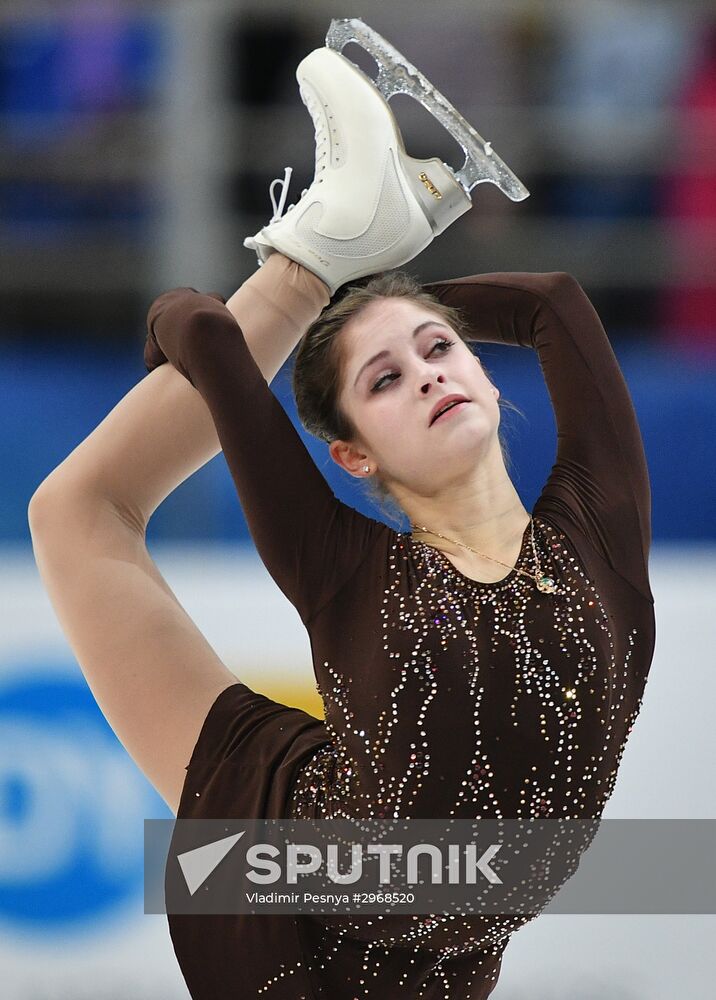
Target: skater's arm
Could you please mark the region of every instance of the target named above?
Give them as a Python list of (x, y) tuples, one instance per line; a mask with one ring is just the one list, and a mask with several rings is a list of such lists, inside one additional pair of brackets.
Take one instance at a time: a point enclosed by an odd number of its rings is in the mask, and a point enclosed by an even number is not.
[[(167, 494), (221, 449), (210, 411), (199, 392), (169, 364), (163, 364), (139, 382), (36, 490), (28, 512), (36, 563), (66, 637), (101, 708), (121, 742), (170, 807), (176, 812), (190, 756), (208, 711), (218, 694), (236, 681), (181, 606), (146, 550), (145, 529), (152, 512)], [(273, 375), (304, 331), (301, 304), (292, 293), (291, 323), (277, 322), (274, 311), (262, 307), (253, 283), (246, 282), (229, 303), (236, 312), (252, 318), (249, 333), (267, 378)], [(280, 302), (285, 301), (275, 280), (280, 260), (265, 271)]]
[(651, 536), (651, 510), (649, 478), (641, 435), (629, 391), (605, 331), (594, 308), (576, 280), (569, 275), (560, 272), (543, 274), (517, 273), (484, 274), (427, 285), (443, 302), (461, 308), (472, 326), (475, 341), (511, 344), (536, 350), (555, 413), (558, 440), (556, 460), (537, 505), (560, 523), (575, 523), (615, 571), (651, 600), (648, 576), (648, 558)]
[[(55, 496), (62, 485), (75, 490), (87, 487), (93, 494), (100, 494), (140, 525), (146, 526), (156, 507), (184, 481), (220, 452), (221, 447), (210, 411), (199, 392), (159, 354), (150, 359), (151, 373), (129, 391), (95, 430), (50, 474)], [(276, 253), (231, 296), (226, 307), (246, 328), (245, 341), (265, 380), (270, 382), (328, 299), (327, 291), (319, 280)]]
[(210, 296), (182, 288), (163, 293), (151, 306), (148, 317), (149, 334), (172, 363), (199, 391), (209, 408), (256, 547), (270, 573), (306, 623), (352, 575), (379, 533), (389, 530), (380, 522), (366, 517), (337, 500), (278, 400), (268, 387), (247, 346), (242, 329), (223, 303)]

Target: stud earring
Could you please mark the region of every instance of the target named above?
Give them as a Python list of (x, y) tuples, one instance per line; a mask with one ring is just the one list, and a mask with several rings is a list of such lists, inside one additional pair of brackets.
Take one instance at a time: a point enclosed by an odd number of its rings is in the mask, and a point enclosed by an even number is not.
[(367, 465), (363, 467), (363, 472), (367, 474), (368, 473), (370, 472), (370, 469)]

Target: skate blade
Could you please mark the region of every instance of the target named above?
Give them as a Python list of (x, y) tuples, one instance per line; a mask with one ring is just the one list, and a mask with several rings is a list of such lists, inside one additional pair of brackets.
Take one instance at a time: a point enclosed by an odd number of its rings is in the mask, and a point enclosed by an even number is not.
[(408, 95), (420, 103), (449, 132), (462, 148), (466, 158), (459, 171), (454, 171), (456, 178), (468, 195), (472, 188), (481, 183), (493, 183), (512, 201), (522, 201), (530, 195), (528, 190), (492, 148), (440, 92), (399, 52), (379, 34), (358, 18), (333, 19), (326, 37), (326, 46), (342, 54), (342, 49), (350, 42), (356, 43), (374, 58), (379, 68), (377, 79), (371, 81), (386, 99), (400, 93)]

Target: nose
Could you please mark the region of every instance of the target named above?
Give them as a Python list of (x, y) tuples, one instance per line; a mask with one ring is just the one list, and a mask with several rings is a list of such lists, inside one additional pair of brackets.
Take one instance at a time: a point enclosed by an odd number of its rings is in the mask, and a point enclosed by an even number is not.
[(423, 377), (421, 385), (421, 392), (426, 395), (430, 390), (433, 382), (440, 384), (445, 382), (445, 378), (442, 374), (431, 372), (427, 377)]

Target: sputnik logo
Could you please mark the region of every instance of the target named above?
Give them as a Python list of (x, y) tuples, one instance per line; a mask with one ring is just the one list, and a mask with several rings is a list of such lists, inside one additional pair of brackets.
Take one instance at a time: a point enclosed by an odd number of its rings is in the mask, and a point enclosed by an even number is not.
[(195, 893), (244, 834), (245, 830), (237, 834), (210, 843), (178, 855), (177, 858), (191, 896)]

